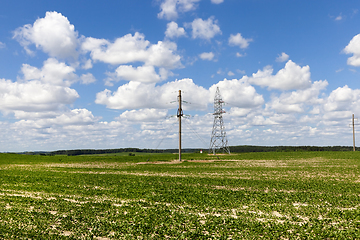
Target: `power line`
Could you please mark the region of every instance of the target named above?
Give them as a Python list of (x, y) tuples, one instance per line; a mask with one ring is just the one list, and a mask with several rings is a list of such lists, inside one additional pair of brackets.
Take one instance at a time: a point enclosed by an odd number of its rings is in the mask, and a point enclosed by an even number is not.
[(174, 121), (167, 129), (169, 130), (166, 131), (166, 135), (165, 133), (162, 138), (158, 144), (155, 149), (159, 149), (158, 148), (163, 141), (164, 139), (168, 137), (169, 132), (173, 130), (175, 123)]
[(201, 137), (191, 126), (189, 123), (186, 122), (188, 121), (184, 121), (190, 129), (192, 132), (193, 130), (193, 132), (204, 144), (205, 147), (207, 144)]

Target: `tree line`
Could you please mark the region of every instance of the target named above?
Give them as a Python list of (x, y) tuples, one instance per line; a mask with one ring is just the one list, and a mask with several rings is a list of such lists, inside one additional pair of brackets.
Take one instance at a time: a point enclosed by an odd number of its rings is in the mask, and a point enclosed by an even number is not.
[[(230, 152), (233, 153), (259, 152), (283, 152), (306, 151), (352, 151), (354, 147), (348, 146), (265, 146), (243, 145), (238, 146), (230, 146)], [(130, 153), (177, 153), (179, 149), (151, 149), (129, 148), (120, 148), (116, 149), (85, 149), (65, 150), (61, 150), (49, 152), (26, 152), (22, 154), (37, 155), (66, 155), (70, 156), (83, 155), (104, 154), (125, 153), (123, 152)], [(209, 149), (192, 148), (194, 149), (182, 149), (182, 153), (191, 153), (200, 152), (201, 150), (205, 153), (207, 153)], [(356, 148), (357, 152), (360, 148)]]

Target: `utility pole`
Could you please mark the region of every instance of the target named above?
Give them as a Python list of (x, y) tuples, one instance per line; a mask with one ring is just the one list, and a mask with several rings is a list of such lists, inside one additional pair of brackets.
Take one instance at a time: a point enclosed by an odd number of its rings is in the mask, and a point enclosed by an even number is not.
[(355, 153), (355, 127), (354, 118), (354, 114), (352, 114), (352, 121), (353, 135), (353, 150)]
[(223, 106), (224, 102), (221, 97), (219, 87), (217, 87), (216, 93), (214, 99), (214, 120), (211, 139), (209, 151), (210, 154), (211, 152), (215, 155), (217, 151), (222, 150), (223, 153), (226, 152), (230, 155), (230, 150), (228, 146), (228, 141), (227, 141), (225, 129), (223, 121), (222, 114), (226, 112), (222, 109), (222, 104)]
[(177, 115), (179, 122), (179, 161), (181, 161), (181, 118), (183, 115), (182, 107), (181, 105), (182, 101), (181, 96), (181, 90), (179, 90), (178, 101), (179, 106), (178, 110)]

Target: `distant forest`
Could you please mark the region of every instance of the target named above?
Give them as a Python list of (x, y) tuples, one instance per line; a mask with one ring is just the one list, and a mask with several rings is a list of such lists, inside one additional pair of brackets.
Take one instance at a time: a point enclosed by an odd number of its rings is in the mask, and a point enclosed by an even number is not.
[[(258, 152), (283, 152), (306, 151), (352, 151), (354, 147), (346, 146), (326, 146), (322, 147), (316, 146), (260, 146), (244, 145), (239, 146), (230, 146), (230, 152), (235, 153)], [(66, 155), (70, 156), (83, 155), (102, 154), (127, 153), (177, 153), (179, 149), (150, 149), (128, 148), (120, 148), (118, 149), (87, 149), (65, 150), (61, 150), (50, 152), (25, 152), (22, 154), (36, 155), (34, 154), (47, 155)], [(202, 149), (182, 149), (182, 153), (189, 153), (200, 152), (202, 150), (207, 153), (208, 149)], [(357, 152), (360, 148), (356, 148)]]

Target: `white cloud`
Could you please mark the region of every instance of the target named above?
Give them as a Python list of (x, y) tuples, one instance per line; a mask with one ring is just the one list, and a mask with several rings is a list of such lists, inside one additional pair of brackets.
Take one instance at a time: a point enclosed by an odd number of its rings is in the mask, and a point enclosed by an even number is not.
[(245, 74), (246, 73), (245, 70), (243, 70), (237, 69), (236, 71), (241, 74)]
[[(345, 86), (332, 91), (328, 97), (323, 92), (327, 85), (327, 81), (311, 81), (309, 66), (300, 66), (291, 61), (286, 53), (281, 53), (276, 60), (280, 62), (287, 61), (285, 67), (276, 73), (271, 67), (266, 67), (258, 72), (240, 79), (223, 80), (206, 89), (196, 84), (190, 78), (158, 84), (173, 74), (170, 70), (182, 67), (181, 57), (177, 51), (177, 45), (168, 39), (186, 36), (185, 29), (172, 22), (168, 23), (165, 35), (165, 40), (152, 44), (141, 33), (129, 34), (111, 41), (104, 39), (79, 37), (75, 29), (64, 16), (55, 12), (49, 13), (45, 17), (37, 20), (33, 25), (26, 25), (14, 31), (14, 36), (29, 53), (37, 48), (53, 57), (46, 60), (41, 69), (24, 63), (21, 69), (22, 74), (16, 82), (0, 78), (0, 109), (5, 116), (9, 115), (13, 120), (0, 122), (0, 131), (5, 135), (15, 137), (0, 141), (2, 147), (7, 150), (19, 146), (26, 149), (26, 142), (30, 142), (41, 149), (58, 147), (65, 148), (83, 147), (92, 148), (127, 146), (149, 147), (144, 141), (155, 142), (164, 136), (163, 125), (171, 125), (169, 119), (164, 119), (170, 108), (173, 112), (177, 107), (176, 99), (178, 90), (182, 89), (183, 99), (192, 104), (183, 104), (184, 110), (199, 110), (211, 112), (208, 107), (212, 103), (216, 87), (219, 86), (224, 101), (230, 104), (223, 106), (227, 112), (224, 116), (228, 137), (232, 140), (231, 145), (242, 144), (267, 144), (271, 142), (278, 144), (301, 144), (301, 140), (307, 144), (310, 136), (316, 136), (316, 143), (325, 144), (323, 135), (327, 141), (330, 135), (339, 140), (344, 132), (337, 127), (347, 125), (353, 112), (360, 115), (360, 90)], [(79, 77), (76, 73), (76, 68), (91, 69), (96, 62), (111, 63), (109, 76), (114, 78), (105, 83), (123, 80), (130, 81), (114, 89), (110, 88), (96, 94), (96, 103), (104, 105), (108, 108), (126, 110), (111, 122), (102, 121), (86, 109), (68, 109), (79, 97), (78, 93), (69, 87), (76, 82), (88, 84), (96, 81), (95, 77), (87, 71)], [(192, 37), (209, 40), (221, 32), (217, 22), (213, 17), (206, 20), (198, 19), (184, 26), (193, 28)], [(178, 17), (178, 13), (195, 10), (199, 0), (170, 0), (162, 2), (162, 12), (158, 15), (166, 19)], [(206, 136), (210, 135), (213, 116), (209, 113), (202, 116), (197, 115), (188, 121), (196, 125), (196, 129)], [(344, 49), (345, 53), (354, 55), (347, 60), (349, 65), (360, 66), (360, 41), (356, 35)], [(247, 48), (252, 39), (246, 39), (240, 33), (230, 36), (228, 43), (243, 49)], [(79, 45), (82, 51), (79, 63), (68, 65), (55, 58), (76, 58)], [(270, 100), (266, 102), (251, 83), (269, 89)], [(215, 56), (213, 52), (204, 52), (195, 59), (213, 60)], [(233, 72), (222, 68), (217, 73), (232, 76), (246, 71), (237, 70)], [(176, 130), (168, 140), (176, 139)], [(220, 4), (223, 0), (211, 0), (215, 4)], [(235, 52), (239, 58), (247, 55)]]
[(175, 43), (167, 41), (164, 42), (160, 41), (156, 44), (151, 45), (149, 41), (145, 40), (143, 34), (137, 32), (133, 35), (129, 34), (117, 39), (112, 43), (104, 39), (86, 38), (82, 45), (82, 49), (87, 52), (88, 50), (91, 56), (94, 61), (100, 61), (112, 64), (124, 64), (136, 62), (144, 62), (144, 64), (171, 69), (182, 67), (180, 60), (182, 60), (180, 56), (176, 54), (177, 46)]
[(230, 46), (238, 46), (243, 49), (245, 49), (250, 45), (248, 44), (254, 40), (251, 39), (246, 39), (242, 37), (241, 33), (237, 33), (236, 35), (231, 34), (229, 38), (228, 42)]
[(290, 93), (283, 93), (278, 97), (272, 96), (271, 102), (267, 103), (265, 109), (271, 109), (278, 113), (300, 113), (305, 112), (305, 105), (311, 106), (315, 106), (322, 103), (324, 99), (319, 99), (319, 93), (327, 87), (328, 83), (327, 81), (317, 81), (312, 84), (310, 88), (294, 91)]
[(59, 112), (57, 111), (52, 111), (34, 112), (28, 112), (20, 110), (14, 110), (13, 112), (16, 119), (33, 119), (50, 118), (54, 118), (59, 115)]
[(341, 68), (339, 69), (338, 69), (334, 72), (338, 73), (343, 71), (344, 69), (345, 68)]
[(199, 56), (202, 60), (206, 60), (211, 61), (214, 57), (214, 53), (210, 52), (203, 52), (205, 53), (201, 53)]
[[(52, 116), (48, 116), (41, 114), (37, 114), (42, 117), (35, 119), (21, 120), (15, 124), (18, 125), (36, 128), (50, 128), (56, 126), (66, 127), (67, 126), (86, 125), (93, 124), (100, 119), (93, 116), (90, 110), (84, 109), (74, 109), (72, 110), (68, 110), (63, 112), (59, 112)], [(33, 116), (27, 113), (28, 116)]]
[(289, 59), (289, 55), (285, 54), (287, 53), (282, 52), (281, 55), (279, 55), (276, 59), (277, 62), (284, 62), (288, 60)]
[(258, 94), (253, 86), (250, 85), (248, 81), (248, 77), (244, 77), (238, 80), (237, 79), (229, 80), (225, 79), (210, 87), (209, 92), (210, 90), (210, 95), (209, 102), (213, 102), (214, 95), (217, 87), (219, 87), (223, 100), (233, 106), (243, 108), (248, 108), (257, 107), (263, 104), (264, 102), (262, 95)]
[(161, 11), (158, 15), (158, 18), (164, 18), (168, 20), (175, 19), (178, 17), (177, 6), (177, 0), (165, 0), (161, 3), (160, 7)]
[(339, 21), (343, 19), (341, 12), (340, 15), (335, 18), (335, 21)]
[(165, 34), (166, 37), (171, 38), (186, 36), (186, 33), (184, 28), (180, 27), (177, 26), (179, 25), (175, 22), (173, 21), (167, 24), (167, 28)]
[(82, 45), (82, 49), (85, 51), (90, 51), (92, 59), (96, 61), (101, 61), (106, 63), (115, 64), (121, 64), (139, 61), (145, 62), (148, 56), (146, 51), (151, 42), (144, 39), (144, 35), (136, 32), (134, 35), (128, 34), (120, 38), (116, 39), (114, 43), (109, 42), (108, 40), (102, 39), (98, 39), (90, 37), (86, 38)]
[(251, 112), (251, 109), (249, 108), (244, 108), (232, 107), (230, 110), (229, 114), (232, 116), (239, 117), (243, 117), (247, 115)]
[(49, 111), (56, 110), (60, 107), (66, 104), (72, 104), (79, 96), (77, 92), (73, 89), (66, 87), (50, 85), (51, 84), (45, 84), (39, 81), (35, 80), (30, 81), (22, 83), (15, 82), (9, 81), (11, 80), (0, 79), (0, 100), (1, 102), (0, 109), (4, 111), (13, 111), (17, 110), (26, 112), (39, 111)]
[(44, 63), (42, 70), (35, 67), (31, 66), (27, 64), (23, 64), (21, 71), (23, 75), (23, 80), (27, 81), (32, 80), (39, 80), (44, 83), (47, 84), (62, 86), (69, 86), (78, 80), (78, 76), (74, 73), (76, 69), (63, 63), (53, 58), (48, 58)]
[(83, 69), (87, 70), (92, 68), (93, 66), (91, 59), (87, 59), (89, 60), (86, 60), (82, 66), (82, 70)]
[[(23, 120), (13, 123), (0, 123), (1, 132), (12, 136), (12, 138), (6, 138), (6, 140), (0, 140), (3, 151), (49, 150), (94, 148), (94, 149), (103, 148), (117, 148), (120, 146), (130, 147), (135, 145), (137, 140), (133, 140), (129, 137), (123, 137), (126, 136), (134, 136), (127, 134), (134, 133), (135, 129), (123, 122), (118, 121), (106, 122), (89, 122), (85, 124), (78, 123), (73, 125), (69, 124), (65, 125), (55, 123), (52, 119), (40, 120), (40, 119), (35, 121)], [(98, 121), (96, 116), (94, 120)]]
[(0, 43), (0, 49), (3, 48), (7, 47), (6, 46), (6, 44), (1, 42)]
[(164, 42), (160, 41), (156, 44), (151, 45), (147, 52), (148, 55), (145, 64), (170, 69), (179, 68), (183, 67), (180, 61), (181, 57), (175, 53), (177, 49), (177, 45), (175, 43), (166, 41)]
[(88, 84), (96, 82), (96, 78), (90, 73), (85, 73), (87, 74), (82, 74), (80, 78), (81, 79), (81, 83), (86, 84)]
[[(23, 150), (29, 149), (32, 150), (39, 148), (39, 150), (58, 150), (58, 147), (68, 149), (73, 149), (80, 145), (84, 147), (91, 145), (93, 141), (100, 141), (109, 136), (105, 129), (98, 122), (101, 118), (95, 117), (88, 109), (73, 109), (51, 115), (41, 114), (37, 113), (38, 117), (18, 121), (7, 126), (11, 131), (13, 138), (11, 139), (8, 138), (7, 148), (13, 149), (10, 145), (15, 144)], [(119, 132), (114, 125), (112, 128), (113, 132)], [(29, 113), (19, 115), (23, 117), (28, 117)], [(103, 134), (102, 138), (98, 137)], [(35, 114), (30, 113), (30, 116)], [(105, 138), (104, 135), (108, 135)], [(2, 127), (0, 123), (0, 128)]]
[(200, 38), (204, 39), (209, 40), (218, 34), (222, 34), (222, 33), (219, 26), (218, 25), (217, 20), (214, 20), (214, 17), (211, 17), (206, 20), (204, 20), (200, 18), (195, 19), (192, 23), (186, 25), (191, 26), (192, 30), (192, 38)]
[(29, 24), (23, 26), (19, 28), (14, 31), (14, 36), (30, 55), (33, 53), (29, 48), (30, 45), (33, 44), (52, 57), (67, 58), (71, 57), (73, 58), (77, 58), (78, 34), (74, 29), (74, 26), (69, 22), (67, 18), (60, 13), (54, 12), (46, 12), (45, 18), (40, 18), (35, 21), (33, 25)]
[(238, 52), (236, 54), (237, 57), (242, 57), (246, 56), (246, 54), (242, 54)]
[(195, 10), (197, 7), (197, 3), (201, 0), (163, 0), (163, 1), (160, 6), (161, 12), (158, 14), (158, 18), (162, 19), (173, 20), (178, 18), (178, 12), (187, 12)]
[(135, 68), (131, 65), (121, 65), (116, 69), (116, 73), (118, 77), (122, 80), (140, 82), (147, 83), (158, 82), (162, 80), (162, 79), (155, 71), (154, 67), (152, 66), (140, 66)]
[(224, 2), (224, 0), (212, 0), (210, 1), (214, 4), (219, 4)]
[(346, 85), (344, 87), (340, 87), (332, 91), (325, 103), (324, 106), (325, 111), (343, 111), (350, 110), (356, 108), (360, 103), (360, 90), (358, 89), (353, 90)]
[(100, 118), (95, 118), (92, 113), (92, 112), (86, 109), (74, 109), (60, 115), (54, 119), (50, 121), (50, 123), (60, 125), (86, 125), (95, 123)]
[(101, 92), (97, 93), (95, 102), (98, 104), (102, 104), (107, 106), (107, 108), (116, 109), (133, 109), (150, 108), (167, 109), (175, 107), (168, 103), (176, 100), (176, 95), (173, 93), (181, 90), (183, 91), (184, 99), (189, 102), (196, 103), (196, 105), (192, 105), (184, 106), (184, 109), (204, 109), (208, 103), (208, 91), (202, 87), (195, 85), (191, 79), (183, 79), (166, 83), (160, 86), (155, 86), (155, 84), (146, 84), (132, 81), (119, 87), (117, 91), (113, 92), (107, 89)]
[(249, 80), (250, 83), (264, 87), (268, 87), (268, 89), (290, 90), (295, 89), (305, 89), (311, 86), (310, 71), (309, 66), (301, 67), (290, 60), (286, 63), (285, 67), (277, 72), (276, 75), (272, 75), (273, 70), (270, 66), (266, 67), (262, 70), (259, 70), (256, 74), (255, 72)]
[(353, 54), (353, 56), (349, 58), (348, 57), (347, 64), (352, 66), (359, 67), (360, 65), (360, 34), (359, 34), (355, 36), (354, 36), (347, 46), (345, 47), (343, 51), (347, 54)]
[(157, 121), (166, 117), (168, 111), (166, 110), (160, 110), (152, 108), (145, 108), (147, 109), (133, 110), (123, 112), (120, 116), (120, 119), (124, 119), (131, 122), (150, 122)]

